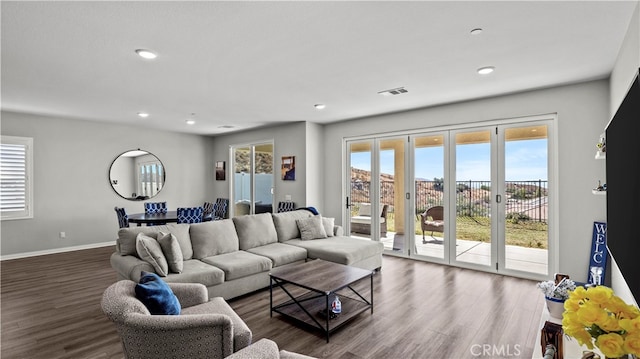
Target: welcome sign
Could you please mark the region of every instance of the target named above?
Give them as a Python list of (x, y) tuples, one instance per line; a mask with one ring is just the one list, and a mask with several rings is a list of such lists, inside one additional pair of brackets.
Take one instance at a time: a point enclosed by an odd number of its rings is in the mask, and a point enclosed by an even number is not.
[(608, 253), (606, 243), (606, 223), (600, 222), (594, 222), (592, 237), (592, 243), (588, 277), (588, 283), (596, 285), (602, 285), (604, 280)]

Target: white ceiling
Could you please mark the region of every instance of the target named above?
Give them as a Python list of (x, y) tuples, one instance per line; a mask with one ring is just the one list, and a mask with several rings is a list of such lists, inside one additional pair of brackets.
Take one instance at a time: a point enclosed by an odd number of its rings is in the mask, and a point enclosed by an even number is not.
[[(637, 1), (421, 1), (403, 2), (381, 1), (280, 1), (195, 1), (93, 2), (75, 1), (13, 2), (1, 1), (1, 60), (2, 110), (7, 110), (133, 125), (188, 133), (214, 134), (294, 121), (325, 123), (608, 77), (615, 61)], [(157, 60), (143, 60), (133, 52), (140, 47), (157, 51)], [(377, 92), (403, 86), (409, 93), (385, 97)], [(496, 72), (482, 77), (475, 72), (482, 66), (496, 66)], [(136, 117), (140, 110), (151, 114), (146, 120)], [(313, 108), (316, 103), (327, 104), (322, 112)], [(197, 121), (192, 127), (184, 123), (191, 116)], [(475, 27), (485, 30), (479, 35), (469, 34)], [(219, 128), (226, 125), (237, 126), (232, 130)]]

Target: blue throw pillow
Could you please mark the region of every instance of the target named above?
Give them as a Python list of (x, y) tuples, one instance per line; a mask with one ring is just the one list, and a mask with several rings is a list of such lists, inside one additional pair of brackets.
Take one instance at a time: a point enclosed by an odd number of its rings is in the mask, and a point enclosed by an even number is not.
[(168, 315), (179, 315), (181, 311), (181, 306), (178, 299), (167, 284), (156, 274), (143, 271), (139, 282), (135, 288), (136, 298), (140, 300), (147, 308), (151, 314)]

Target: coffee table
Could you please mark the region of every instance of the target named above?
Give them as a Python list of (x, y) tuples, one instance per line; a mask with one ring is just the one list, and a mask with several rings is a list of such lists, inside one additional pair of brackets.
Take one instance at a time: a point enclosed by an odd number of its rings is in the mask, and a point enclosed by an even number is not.
[[(339, 328), (364, 311), (369, 310), (373, 313), (373, 271), (317, 259), (301, 263), (290, 264), (272, 269), (270, 273), (270, 317), (275, 312), (303, 324), (322, 331), (326, 334), (326, 339), (328, 343), (330, 333)], [(368, 277), (370, 278), (370, 296), (368, 300), (351, 286), (353, 284)], [(342, 312), (334, 318), (321, 313), (330, 313), (330, 305), (337, 294), (342, 304)], [(282, 303), (274, 305), (273, 300), (273, 288), (281, 288), (290, 298)], [(299, 288), (306, 290), (302, 294), (294, 295), (292, 291), (300, 292)]]

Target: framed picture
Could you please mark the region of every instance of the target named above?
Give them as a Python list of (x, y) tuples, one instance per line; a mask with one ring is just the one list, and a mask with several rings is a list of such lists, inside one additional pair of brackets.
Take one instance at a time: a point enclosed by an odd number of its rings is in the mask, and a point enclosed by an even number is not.
[(217, 161), (216, 163), (215, 170), (215, 174), (216, 180), (222, 181), (226, 180), (226, 170), (225, 161)]
[(295, 156), (283, 156), (282, 159), (282, 168), (281, 166), (282, 178), (284, 180), (295, 180)]

